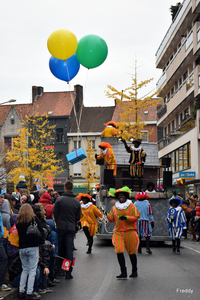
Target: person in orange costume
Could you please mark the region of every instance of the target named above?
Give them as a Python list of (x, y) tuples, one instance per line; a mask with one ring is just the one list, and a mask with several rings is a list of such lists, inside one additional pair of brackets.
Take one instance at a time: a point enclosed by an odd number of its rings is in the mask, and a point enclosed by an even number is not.
[(102, 148), (103, 152), (99, 155), (95, 154), (95, 158), (98, 159), (104, 159), (107, 164), (107, 168), (109, 169), (113, 169), (113, 176), (116, 176), (117, 168), (117, 166), (115, 156), (112, 147), (109, 143), (103, 142), (98, 145), (101, 150)]
[(126, 248), (130, 258), (132, 266), (132, 272), (129, 277), (133, 278), (138, 276), (137, 269), (137, 258), (135, 253), (137, 252), (139, 245), (139, 238), (137, 232), (137, 221), (140, 217), (140, 213), (132, 202), (132, 201), (128, 199), (131, 193), (130, 189), (126, 186), (122, 188), (115, 191), (115, 195), (118, 200), (112, 208), (110, 212), (107, 216), (109, 222), (114, 222), (115, 224), (114, 232), (112, 238), (112, 242), (115, 248), (115, 251), (117, 254), (118, 261), (121, 269), (121, 274), (115, 277), (119, 279), (127, 278), (127, 270), (125, 264), (125, 260), (123, 252)]
[(106, 127), (104, 129), (101, 134), (101, 136), (106, 137), (114, 137), (119, 136), (120, 132), (116, 129), (117, 126), (115, 122), (111, 121), (110, 121), (106, 123)]
[(80, 193), (77, 197), (78, 201), (82, 201), (81, 208), (81, 218), (80, 220), (82, 228), (87, 238), (89, 247), (88, 246), (88, 251), (85, 253), (89, 254), (91, 253), (93, 242), (93, 236), (94, 236), (96, 232), (98, 227), (97, 224), (97, 219), (95, 218), (99, 217), (102, 218), (102, 212), (94, 205), (93, 205), (91, 201), (92, 197), (88, 194), (84, 194)]

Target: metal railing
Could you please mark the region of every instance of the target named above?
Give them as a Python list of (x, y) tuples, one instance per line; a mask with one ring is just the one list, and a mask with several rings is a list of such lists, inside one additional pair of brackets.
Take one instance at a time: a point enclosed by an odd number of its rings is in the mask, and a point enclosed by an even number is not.
[(176, 16), (168, 30), (159, 47), (157, 51), (155, 57), (156, 55), (156, 63), (157, 63), (163, 51), (175, 30), (179, 29), (178, 28), (178, 24), (180, 21), (187, 8), (191, 1), (192, 0), (184, 0), (176, 15)]

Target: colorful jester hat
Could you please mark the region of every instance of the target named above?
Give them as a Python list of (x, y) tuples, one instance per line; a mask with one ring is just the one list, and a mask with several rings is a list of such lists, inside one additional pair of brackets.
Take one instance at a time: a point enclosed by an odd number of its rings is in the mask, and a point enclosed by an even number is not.
[(84, 198), (88, 198), (90, 201), (92, 198), (92, 196), (88, 194), (79, 193), (79, 194), (76, 198), (80, 201)]
[(108, 192), (108, 195), (112, 197), (115, 197), (115, 193), (116, 189), (114, 188), (110, 188)]
[(147, 193), (145, 192), (138, 192), (140, 193), (136, 194), (135, 199), (141, 201), (150, 199), (149, 198), (149, 197)]
[(117, 194), (120, 193), (124, 193), (128, 194), (129, 198), (131, 195), (131, 190), (126, 186), (123, 187), (115, 191), (114, 195), (115, 195), (116, 198), (117, 196)]
[(179, 204), (177, 205), (181, 205), (182, 203), (182, 197), (180, 196), (176, 196), (178, 195), (174, 196), (173, 197), (169, 199), (169, 203), (171, 206), (171, 202), (174, 201), (178, 202)]

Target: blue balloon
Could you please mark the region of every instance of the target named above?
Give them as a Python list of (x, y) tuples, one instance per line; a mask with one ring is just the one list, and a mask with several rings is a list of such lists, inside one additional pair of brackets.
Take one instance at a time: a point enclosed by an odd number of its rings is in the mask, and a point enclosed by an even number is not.
[(76, 54), (75, 54), (66, 60), (61, 60), (56, 58), (52, 56), (51, 57), (49, 61), (49, 66), (50, 70), (55, 77), (61, 80), (68, 82), (74, 78), (77, 74), (80, 68), (80, 64), (77, 59), (76, 56)]

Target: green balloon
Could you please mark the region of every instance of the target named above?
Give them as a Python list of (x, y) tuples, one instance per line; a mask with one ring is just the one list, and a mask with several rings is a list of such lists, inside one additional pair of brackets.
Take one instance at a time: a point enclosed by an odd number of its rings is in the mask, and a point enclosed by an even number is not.
[(100, 37), (96, 35), (90, 35), (84, 36), (78, 43), (78, 47), (76, 53), (76, 57), (80, 64), (89, 69), (97, 67), (102, 64), (105, 60), (107, 56), (108, 52), (108, 48), (106, 42)]

